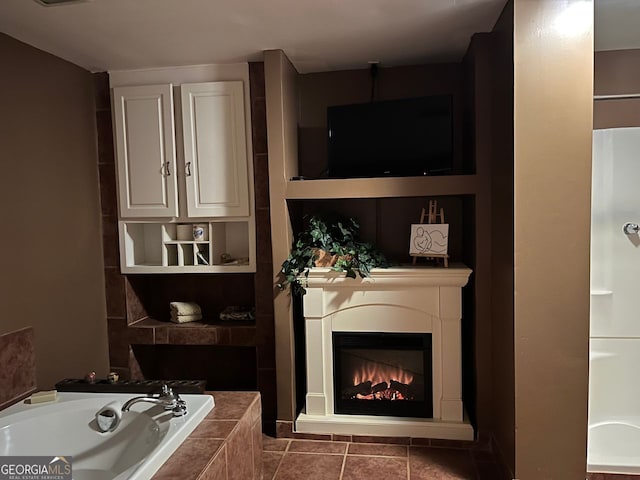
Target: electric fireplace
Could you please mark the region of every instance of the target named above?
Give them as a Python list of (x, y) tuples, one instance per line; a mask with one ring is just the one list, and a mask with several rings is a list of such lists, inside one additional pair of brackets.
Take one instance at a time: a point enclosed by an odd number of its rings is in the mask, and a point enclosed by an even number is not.
[(353, 279), (327, 268), (312, 268), (306, 281), (306, 294), (303, 299), (305, 329), (306, 383), (305, 405), (295, 420), (295, 431), (301, 433), (392, 436), (470, 440), (474, 437), (473, 428), (464, 413), (462, 398), (462, 354), (461, 331), (462, 313), (461, 290), (467, 283), (471, 270), (463, 266), (450, 264), (450, 268), (404, 267), (372, 270), (370, 277)]
[(405, 417), (432, 417), (431, 334), (363, 333), (353, 333), (333, 332), (335, 414), (383, 415)]

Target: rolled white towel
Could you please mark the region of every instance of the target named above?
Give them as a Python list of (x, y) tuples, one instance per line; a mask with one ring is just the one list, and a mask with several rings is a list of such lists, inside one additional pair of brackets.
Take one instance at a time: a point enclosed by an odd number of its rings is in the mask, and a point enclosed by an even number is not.
[(176, 315), (180, 316), (189, 315), (201, 315), (201, 309), (199, 305), (194, 302), (170, 302), (170, 310), (172, 316)]
[(188, 315), (175, 315), (172, 313), (171, 317), (171, 321), (175, 323), (186, 323), (196, 321), (198, 321), (202, 319), (202, 315), (200, 314)]

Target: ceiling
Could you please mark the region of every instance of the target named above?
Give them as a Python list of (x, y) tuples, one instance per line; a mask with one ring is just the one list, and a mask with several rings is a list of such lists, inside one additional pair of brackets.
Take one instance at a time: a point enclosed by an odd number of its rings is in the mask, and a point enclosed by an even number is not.
[(46, 7), (33, 0), (0, 0), (0, 31), (20, 40), (92, 71), (119, 70), (153, 67), (239, 62), (260, 60), (265, 49), (283, 49), (300, 72), (366, 68), (369, 61), (380, 61), (382, 66), (461, 60), (473, 33), (490, 31), (507, 0), (200, 0), (96, 0)]
[[(20, 40), (92, 71), (106, 71), (217, 63), (230, 63), (261, 60), (264, 49), (283, 49), (300, 73), (368, 67), (369, 61), (378, 61), (385, 66), (457, 61), (462, 58), (473, 33), (490, 31), (507, 0), (156, 0), (86, 0), (46, 8), (34, 0), (0, 0), (0, 31)], [(596, 0), (596, 50), (640, 48), (640, 2), (636, 0)]]

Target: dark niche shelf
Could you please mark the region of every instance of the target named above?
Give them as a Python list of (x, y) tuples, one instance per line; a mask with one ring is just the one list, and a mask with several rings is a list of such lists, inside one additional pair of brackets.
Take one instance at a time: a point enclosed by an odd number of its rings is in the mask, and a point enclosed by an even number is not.
[(156, 345), (217, 345), (240, 346), (256, 346), (256, 331), (255, 322), (247, 321), (224, 322), (205, 319), (201, 321), (180, 324), (151, 318), (145, 318), (129, 325), (127, 331), (129, 344)]

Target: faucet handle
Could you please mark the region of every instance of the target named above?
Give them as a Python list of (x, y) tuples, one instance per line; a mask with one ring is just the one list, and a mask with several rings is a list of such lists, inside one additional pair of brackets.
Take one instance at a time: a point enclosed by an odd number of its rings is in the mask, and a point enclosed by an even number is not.
[(165, 383), (162, 383), (160, 389), (159, 398), (175, 398), (177, 395), (177, 393), (174, 393), (172, 389)]
[(176, 400), (176, 405), (172, 410), (174, 418), (175, 417), (179, 417), (183, 416), (187, 414), (187, 408), (186, 403), (184, 400), (180, 399), (178, 395), (176, 393), (177, 402)]

